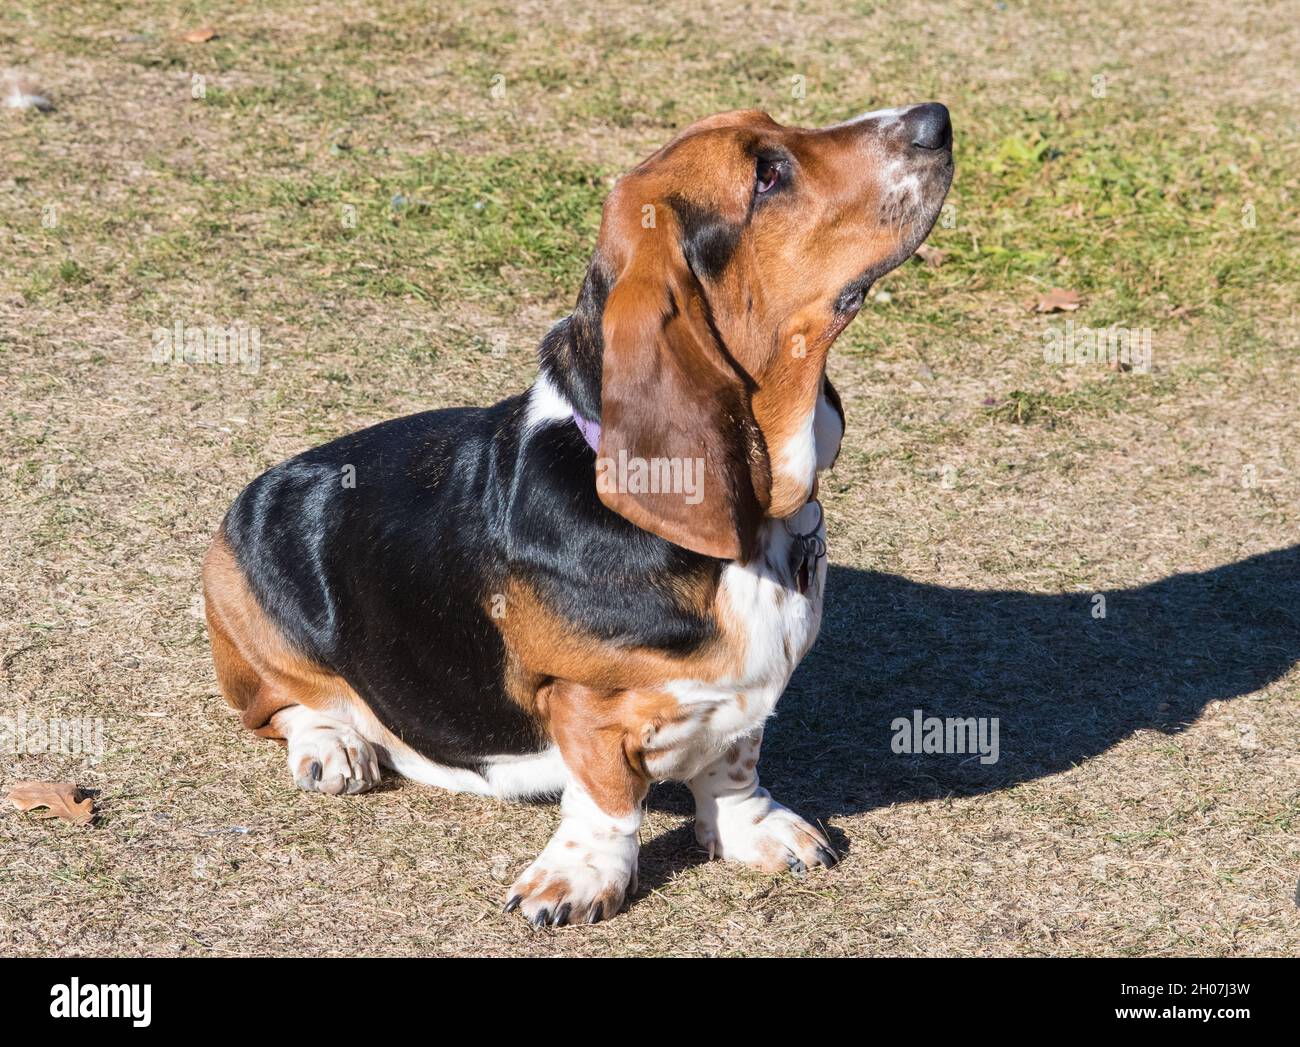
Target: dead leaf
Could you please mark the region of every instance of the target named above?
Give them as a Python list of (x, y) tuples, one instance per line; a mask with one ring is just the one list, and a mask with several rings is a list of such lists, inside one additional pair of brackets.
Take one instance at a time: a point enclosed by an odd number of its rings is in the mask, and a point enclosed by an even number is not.
[(45, 818), (56, 817), (80, 825), (87, 825), (92, 821), (94, 801), (91, 797), (83, 797), (81, 790), (73, 784), (31, 781), (16, 782), (5, 797), (21, 812), (37, 811), (35, 816)]
[(919, 258), (929, 267), (936, 268), (942, 265), (948, 256), (948, 252), (927, 244), (921, 244), (914, 253)]
[(203, 43), (211, 40), (217, 38), (218, 34), (216, 30), (211, 26), (202, 26), (189, 31), (185, 33), (181, 36), (181, 41), (189, 43)]
[(1042, 313), (1068, 312), (1079, 309), (1082, 303), (1080, 295), (1076, 291), (1054, 288), (1038, 299), (1032, 307), (1035, 312)]

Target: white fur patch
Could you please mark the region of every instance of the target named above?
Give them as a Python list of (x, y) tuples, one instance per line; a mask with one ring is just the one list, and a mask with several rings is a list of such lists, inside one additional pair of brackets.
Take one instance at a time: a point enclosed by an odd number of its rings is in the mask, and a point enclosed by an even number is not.
[(870, 121), (879, 122), (882, 129), (899, 123), (904, 116), (913, 106), (903, 106), (871, 111), (850, 119), (834, 126), (834, 128), (847, 127)]
[(274, 725), (286, 739), (288, 764), (295, 782), (302, 790), (323, 792), (333, 795), (362, 792), (374, 787), (381, 781), (380, 764), (375, 748), (350, 725), (306, 706), (296, 705), (277, 712), (273, 718)]
[(414, 781), (456, 792), (465, 792), (505, 799), (545, 795), (558, 795), (569, 779), (557, 748), (553, 746), (537, 753), (486, 757), (483, 773), (470, 769), (442, 765), (423, 756), (387, 729), (368, 706), (340, 700), (330, 712), (371, 742), (381, 764)]
[(507, 895), (507, 909), (519, 908), (525, 918), (536, 925), (595, 922), (613, 916), (621, 906), (629, 887), (634, 891), (639, 850), (638, 833), (643, 816), (639, 807), (625, 817), (614, 817), (601, 810), (584, 789), (574, 780), (565, 789), (561, 804), (562, 821), (549, 843), (514, 883)]
[(818, 865), (834, 865), (835, 856), (823, 834), (799, 815), (773, 800), (769, 792), (755, 784), (746, 795), (712, 795), (697, 789), (693, 779), (691, 785), (697, 803), (696, 838), (713, 856), (770, 871), (781, 871), (784, 867), (799, 873)]
[(759, 784), (756, 766), (761, 748), (761, 729), (732, 745), (724, 756), (688, 780), (696, 805), (695, 836), (712, 858), (719, 857), (776, 873), (788, 869), (800, 873), (814, 866), (835, 864), (835, 855), (821, 832), (775, 800)]
[(818, 459), (815, 434), (816, 403), (801, 423), (796, 433), (781, 447), (775, 471), (795, 484), (802, 486), (805, 491), (810, 490), (815, 476)]
[(543, 425), (572, 419), (572, 406), (546, 375), (539, 375), (530, 389), (528, 395), (528, 405), (524, 425), (525, 434)]
[(488, 757), (483, 775), (469, 769), (444, 766), (422, 756), (407, 746), (380, 748), (384, 763), (411, 780), (457, 792), (465, 792), (507, 799), (560, 794), (569, 776), (558, 751), (554, 746), (534, 755)]
[(730, 562), (723, 568), (719, 596), (724, 616), (744, 628), (745, 665), (735, 677), (715, 681), (677, 680), (664, 687), (685, 707), (697, 707), (709, 713), (678, 725), (679, 738), (654, 741), (657, 752), (646, 756), (646, 768), (657, 778), (687, 779), (713, 760), (735, 740), (750, 733), (769, 717), (795, 668), (815, 640), (820, 624), (827, 560), (823, 556), (810, 566), (808, 591), (805, 595), (797, 589), (795, 540), (789, 532), (806, 533), (817, 524), (816, 534), (825, 543), (824, 521), (818, 524), (820, 507), (811, 502), (786, 521), (766, 519), (760, 533), (760, 554), (749, 563)]
[(810, 491), (817, 473), (831, 467), (838, 453), (843, 434), (843, 426), (838, 413), (827, 400), (824, 392), (819, 394), (813, 408), (800, 425), (796, 434), (781, 447), (776, 467), (777, 474)]
[(916, 213), (922, 202), (922, 181), (912, 160), (897, 158), (891, 160), (884, 165), (879, 176), (881, 191), (880, 207), (883, 220), (889, 225), (898, 227), (901, 232), (906, 232), (917, 217)]

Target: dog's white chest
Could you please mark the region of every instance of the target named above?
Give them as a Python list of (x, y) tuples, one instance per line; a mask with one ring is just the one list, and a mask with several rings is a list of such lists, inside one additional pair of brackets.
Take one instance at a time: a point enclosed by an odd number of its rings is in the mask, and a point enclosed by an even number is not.
[(674, 768), (652, 768), (656, 774), (680, 774), (713, 759), (736, 739), (751, 733), (771, 715), (794, 670), (815, 640), (820, 624), (826, 569), (825, 540), (820, 507), (812, 502), (787, 521), (766, 520), (760, 538), (760, 554), (748, 564), (729, 563), (723, 570), (719, 594), (719, 612), (727, 624), (727, 632), (739, 646), (739, 667), (734, 674), (715, 681), (681, 680), (668, 687), (683, 706), (700, 711), (689, 743), (678, 748)]

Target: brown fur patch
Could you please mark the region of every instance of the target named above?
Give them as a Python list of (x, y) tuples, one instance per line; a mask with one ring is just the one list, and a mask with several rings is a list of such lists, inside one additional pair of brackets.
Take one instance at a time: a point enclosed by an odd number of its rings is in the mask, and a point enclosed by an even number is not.
[[(746, 549), (754, 501), (766, 515), (783, 519), (809, 499), (813, 476), (791, 476), (771, 467), (791, 443), (804, 437), (822, 388), (827, 350), (852, 318), (854, 312), (835, 308), (846, 284), (897, 253), (905, 233), (884, 208), (881, 160), (887, 160), (870, 125), (849, 123), (822, 130), (783, 127), (757, 109), (715, 115), (690, 126), (620, 181), (606, 203), (597, 254), (618, 277), (606, 304), (602, 454), (612, 456), (622, 449), (643, 457), (703, 454), (713, 489), (691, 513), (678, 503), (631, 494), (601, 495), (608, 506), (643, 527), (697, 551), (734, 559)], [(720, 272), (699, 276), (686, 262), (676, 216), (684, 208), (735, 234)], [(798, 173), (779, 193), (755, 206), (753, 187), (757, 151), (782, 153)], [(753, 434), (739, 444), (729, 436), (748, 430)], [(656, 219), (647, 226), (647, 207)]]
[(275, 712), (299, 704), (324, 711), (335, 708), (348, 685), (337, 676), (318, 667), (293, 650), (257, 603), (224, 537), (219, 533), (207, 552), (202, 571), (206, 615), (217, 678), (226, 701), (239, 712), (244, 725), (263, 737), (284, 739), (272, 722)]
[(662, 711), (663, 702), (632, 692), (613, 693), (566, 682), (557, 684), (552, 688), (547, 710), (547, 726), (559, 749), (566, 765), (600, 809), (616, 817), (628, 816), (639, 806), (649, 786), (649, 779), (639, 755), (640, 726)]
[(545, 719), (547, 706), (556, 699), (548, 692), (552, 681), (565, 681), (598, 691), (652, 690), (676, 679), (714, 680), (737, 673), (745, 658), (742, 624), (715, 610), (718, 589), (715, 581), (691, 594), (698, 614), (716, 617), (720, 634), (700, 651), (687, 656), (676, 656), (649, 649), (619, 647), (595, 637), (545, 604), (527, 584), (513, 580), (507, 587), (505, 616), (499, 623), (509, 653), (507, 691), (520, 705)]
[[(748, 382), (719, 345), (711, 327), (709, 306), (682, 250), (683, 233), (665, 194), (652, 196), (656, 223), (647, 229), (642, 218), (647, 199), (640, 188), (616, 188), (606, 205), (605, 233), (598, 250), (619, 277), (606, 302), (603, 320), (602, 432), (598, 462), (598, 493), (605, 504), (640, 527), (697, 552), (726, 559), (748, 559), (768, 499), (769, 463), (750, 412)], [(698, 498), (688, 497), (685, 491), (639, 492), (603, 483), (599, 471), (624, 456), (650, 463), (690, 463), (698, 486)]]

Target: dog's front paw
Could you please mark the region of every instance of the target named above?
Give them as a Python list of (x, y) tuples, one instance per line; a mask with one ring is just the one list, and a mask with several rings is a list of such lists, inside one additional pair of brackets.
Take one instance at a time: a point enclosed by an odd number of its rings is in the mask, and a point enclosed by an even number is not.
[(515, 882), (508, 893), (507, 912), (519, 909), (523, 916), (536, 927), (599, 922), (613, 916), (622, 905), (629, 888), (635, 892), (636, 868), (639, 847), (636, 835), (613, 835), (608, 839), (584, 838), (580, 835), (566, 833), (564, 825), (540, 855)]
[(814, 826), (787, 808), (773, 800), (766, 789), (758, 788), (747, 798), (729, 803), (720, 803), (711, 819), (696, 817), (696, 838), (709, 854), (770, 872), (792, 871), (798, 873), (817, 866), (832, 866), (837, 858), (825, 836)]

